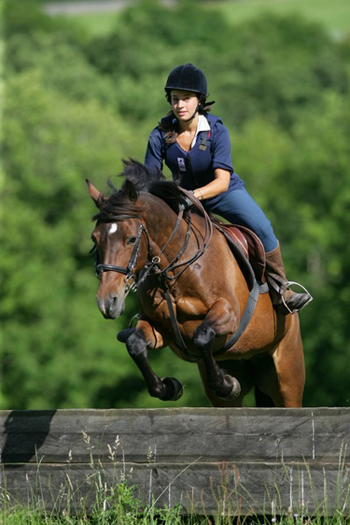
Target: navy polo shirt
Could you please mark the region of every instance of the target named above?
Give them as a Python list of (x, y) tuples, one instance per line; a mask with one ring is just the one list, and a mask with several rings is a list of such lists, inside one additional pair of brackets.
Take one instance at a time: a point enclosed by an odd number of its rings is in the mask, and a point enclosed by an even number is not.
[[(149, 170), (158, 169), (162, 170), (164, 161), (170, 170), (174, 180), (180, 184), (183, 188), (191, 190), (204, 186), (215, 179), (214, 169), (219, 168), (229, 171), (231, 174), (228, 192), (244, 188), (244, 183), (234, 171), (231, 160), (231, 150), (229, 134), (221, 119), (212, 115), (204, 115), (210, 126), (210, 131), (199, 131), (195, 145), (188, 152), (182, 149), (178, 143), (166, 144), (164, 137), (165, 133), (157, 127), (151, 132), (148, 143), (144, 163)], [(214, 204), (220, 200), (221, 194), (211, 199), (206, 200), (206, 204)]]

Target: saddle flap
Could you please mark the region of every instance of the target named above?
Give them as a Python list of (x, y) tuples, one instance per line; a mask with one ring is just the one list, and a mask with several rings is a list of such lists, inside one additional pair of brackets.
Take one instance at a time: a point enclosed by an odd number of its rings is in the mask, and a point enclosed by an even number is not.
[[(262, 283), (266, 282), (265, 273), (266, 260), (264, 247), (261, 241), (257, 235), (247, 227), (225, 223), (214, 217), (212, 217), (212, 222), (225, 236), (235, 256), (238, 248), (240, 254), (243, 252), (246, 258), (250, 263), (254, 271), (257, 281)], [(242, 258), (240, 256), (240, 262), (242, 262)]]
[(239, 229), (244, 236), (248, 244), (248, 248), (249, 260), (253, 268), (258, 281), (262, 283), (266, 282), (265, 271), (266, 265), (266, 261), (265, 250), (261, 240), (253, 231), (246, 227), (239, 225), (234, 226)]

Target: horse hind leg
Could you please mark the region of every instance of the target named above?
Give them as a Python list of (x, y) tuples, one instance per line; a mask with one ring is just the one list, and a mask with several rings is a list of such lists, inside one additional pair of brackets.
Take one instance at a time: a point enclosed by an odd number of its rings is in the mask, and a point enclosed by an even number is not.
[(214, 340), (217, 335), (223, 335), (228, 332), (228, 325), (232, 326), (233, 316), (231, 309), (228, 304), (224, 299), (219, 299), (213, 306), (208, 313), (204, 321), (197, 328), (194, 334), (194, 342), (201, 354), (206, 372), (208, 386), (220, 399), (231, 400), (235, 399), (240, 395), (241, 389), (240, 385), (237, 379), (231, 376), (219, 367), (214, 358), (212, 352)]
[(289, 316), (289, 326), (285, 336), (276, 346), (272, 354), (262, 354), (255, 356), (251, 359), (255, 372), (255, 379), (257, 387), (256, 394), (256, 398), (257, 406), (272, 406), (288, 408), (298, 408), (302, 406), (302, 399), (305, 377), (303, 350), (299, 327), (298, 319), (296, 315)]
[(180, 382), (174, 378), (160, 378), (155, 374), (148, 361), (147, 356), (147, 348), (148, 344), (144, 333), (136, 329), (129, 336), (126, 341), (126, 346), (130, 355), (138, 367), (144, 378), (147, 385), (149, 394), (153, 397), (156, 397), (164, 401), (176, 401), (183, 395), (183, 388)]
[[(276, 371), (279, 387), (278, 395), (276, 395), (276, 406), (288, 408), (298, 408), (302, 407), (302, 400), (305, 381), (305, 373), (303, 347), (301, 337), (299, 325), (299, 320), (297, 314), (292, 315), (294, 316), (290, 316), (290, 325), (284, 339), (280, 342), (272, 356)], [(273, 394), (270, 395), (273, 399)]]

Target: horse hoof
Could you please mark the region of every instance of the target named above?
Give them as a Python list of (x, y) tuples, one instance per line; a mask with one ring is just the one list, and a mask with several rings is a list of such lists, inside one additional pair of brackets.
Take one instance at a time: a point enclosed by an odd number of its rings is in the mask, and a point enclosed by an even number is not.
[(164, 397), (162, 397), (163, 402), (164, 401), (177, 401), (183, 394), (183, 387), (181, 383), (175, 378), (174, 378), (164, 377), (166, 378), (162, 378), (163, 384), (164, 384), (166, 388), (166, 392)]
[(130, 328), (122, 330), (117, 334), (117, 340), (125, 344), (130, 335), (132, 335), (135, 331), (137, 329), (133, 328)]
[(225, 375), (223, 379), (232, 385), (232, 386), (231, 390), (228, 395), (224, 396), (218, 396), (222, 399), (227, 400), (233, 400), (239, 397), (239, 396), (241, 392), (241, 388), (240, 384), (237, 379), (229, 375)]

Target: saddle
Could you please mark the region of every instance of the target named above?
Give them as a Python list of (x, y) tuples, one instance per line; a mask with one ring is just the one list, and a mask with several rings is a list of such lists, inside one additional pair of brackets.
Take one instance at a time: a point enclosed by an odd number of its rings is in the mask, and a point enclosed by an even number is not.
[(260, 283), (266, 283), (265, 270), (266, 264), (265, 249), (259, 237), (252, 231), (244, 226), (231, 224), (222, 222), (218, 218), (211, 216), (212, 224), (225, 236), (230, 248), (238, 263), (249, 285), (253, 285), (252, 269), (255, 275), (256, 280)]

